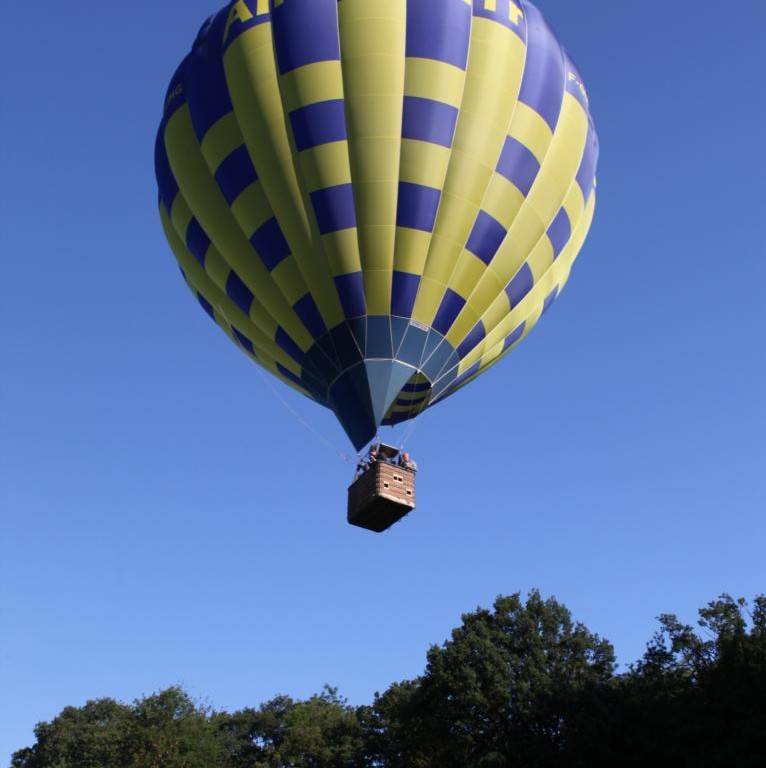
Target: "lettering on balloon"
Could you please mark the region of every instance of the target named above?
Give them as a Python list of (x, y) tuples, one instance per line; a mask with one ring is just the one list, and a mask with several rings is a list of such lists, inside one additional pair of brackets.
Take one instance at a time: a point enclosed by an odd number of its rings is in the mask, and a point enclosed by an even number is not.
[[(509, 21), (517, 27), (524, 15), (522, 10), (513, 0), (509, 0)], [(497, 0), (484, 0), (484, 10), (487, 11), (497, 13)]]
[(233, 25), (237, 22), (244, 23), (251, 21), (257, 16), (265, 15), (269, 13), (269, 0), (239, 0), (231, 6), (224, 32), (224, 41), (229, 40), (229, 34)]

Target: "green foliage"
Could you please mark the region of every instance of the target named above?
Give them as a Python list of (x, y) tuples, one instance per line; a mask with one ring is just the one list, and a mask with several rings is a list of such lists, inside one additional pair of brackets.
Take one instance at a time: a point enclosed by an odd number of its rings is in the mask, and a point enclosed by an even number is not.
[(393, 687), (374, 703), (372, 721), (377, 720), (381, 760), (389, 766), (474, 766), (481, 767), (508, 766), (513, 759), (535, 764), (560, 752), (570, 705), (582, 690), (606, 684), (614, 673), (614, 654), (611, 645), (573, 621), (567, 609), (552, 599), (545, 601), (534, 591), (524, 605), (519, 595), (497, 599), (493, 611), (481, 610), (463, 616), (463, 624), (442, 647), (432, 647), (428, 653), (426, 672), (416, 683)]
[(446, 768), (583, 768), (675, 765), (681, 768), (749, 768), (766, 764), (766, 597), (760, 595), (751, 604), (723, 595), (700, 610), (697, 627), (684, 624), (673, 614), (663, 614), (642, 658), (621, 675), (616, 674), (612, 645), (575, 621), (564, 606), (533, 591), (524, 602), (519, 594), (498, 598), (491, 610), (479, 609), (466, 615), (446, 643), (428, 650), (425, 672), (418, 678), (393, 684), (370, 705), (353, 709), (332, 687), (302, 702), (281, 695), (259, 706), (227, 714), (197, 704), (180, 688), (171, 688), (128, 705), (106, 699), (64, 709), (52, 722), (37, 725), (35, 745), (12, 756), (12, 768)]

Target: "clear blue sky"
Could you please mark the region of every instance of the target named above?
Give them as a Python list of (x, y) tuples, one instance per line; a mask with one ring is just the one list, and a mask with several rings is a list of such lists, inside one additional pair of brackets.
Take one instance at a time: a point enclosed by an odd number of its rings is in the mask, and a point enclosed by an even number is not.
[[(697, 607), (724, 590), (747, 596), (766, 589), (766, 364), (762, 291), (766, 281), (763, 41), (766, 7), (761, 1), (652, 3), (540, 0), (541, 7), (585, 76), (601, 139), (599, 202), (594, 227), (565, 294), (529, 339), (502, 365), (423, 418), (411, 444), (421, 466), (418, 512), (383, 538), (347, 527), (343, 511), (349, 468), (285, 412), (247, 359), (227, 342), (192, 301), (165, 244), (156, 213), (152, 147), (166, 83), (216, 0), (11, 4), (4, 12), (2, 136), (2, 247), (0, 467), (0, 759), (31, 740), (33, 725), (71, 704), (106, 695), (129, 699), (176, 682), (221, 708), (255, 704), (281, 691), (303, 697), (330, 681), (359, 704), (393, 681), (420, 673), (428, 643), (442, 641), (464, 612), (501, 594), (536, 587), (563, 600), (578, 618), (613, 641), (623, 663), (638, 657), (660, 611), (674, 611), (691, 620)], [(339, 446), (346, 440), (331, 415), (284, 389), (289, 402)]]

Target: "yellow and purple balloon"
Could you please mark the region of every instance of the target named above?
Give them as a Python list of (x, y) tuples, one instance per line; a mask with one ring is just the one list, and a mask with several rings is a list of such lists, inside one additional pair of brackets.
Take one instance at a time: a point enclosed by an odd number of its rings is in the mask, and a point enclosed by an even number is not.
[(470, 382), (522, 341), (561, 292), (593, 219), (598, 142), (581, 76), (533, 3), (519, 0), (237, 0), (209, 19), (171, 81), (156, 145), (160, 213), (168, 241), (194, 294), (210, 317), (257, 363), (313, 400), (333, 410), (355, 447), (362, 448), (380, 427), (409, 420)]

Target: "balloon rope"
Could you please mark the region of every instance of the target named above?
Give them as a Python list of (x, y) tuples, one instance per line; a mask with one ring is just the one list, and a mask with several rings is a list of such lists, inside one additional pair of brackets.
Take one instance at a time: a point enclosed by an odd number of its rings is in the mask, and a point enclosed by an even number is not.
[(269, 379), (266, 373), (262, 370), (260, 366), (256, 365), (256, 369), (263, 380), (276, 398), (281, 402), (284, 407), (296, 420), (300, 424), (304, 427), (340, 457), (344, 461), (348, 463), (355, 463), (354, 459), (338, 448), (307, 421), (285, 400), (281, 394)]
[(404, 448), (406, 444), (412, 437), (417, 427), (418, 423), (416, 417), (411, 418), (400, 444), (400, 450)]

